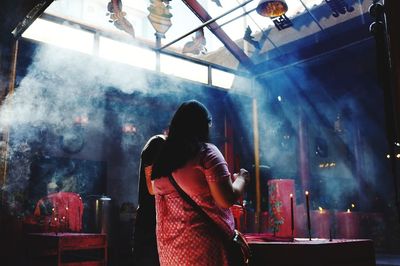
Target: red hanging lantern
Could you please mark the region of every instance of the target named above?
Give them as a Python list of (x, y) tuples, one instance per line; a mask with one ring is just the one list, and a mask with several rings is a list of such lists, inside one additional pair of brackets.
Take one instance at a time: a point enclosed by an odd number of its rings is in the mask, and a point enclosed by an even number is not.
[(277, 17), (282, 15), (286, 13), (288, 9), (288, 8), (287, 4), (285, 0), (261, 0), (258, 5), (256, 10), (258, 11), (256, 12), (262, 16), (271, 17)]

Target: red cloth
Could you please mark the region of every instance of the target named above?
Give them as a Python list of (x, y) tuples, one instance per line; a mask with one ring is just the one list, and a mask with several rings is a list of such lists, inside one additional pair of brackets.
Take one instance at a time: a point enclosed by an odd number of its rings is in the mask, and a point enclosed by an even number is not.
[[(197, 265), (220, 266), (227, 265), (227, 254), (222, 242), (222, 237), (214, 232), (211, 227), (198, 212), (194, 210), (187, 202), (183, 200), (168, 179), (168, 178), (155, 179), (156, 215), (157, 220), (156, 231), (158, 248), (161, 266), (170, 265)], [(213, 182), (219, 182), (231, 177), (227, 165), (220, 151), (213, 144), (207, 144), (207, 148), (201, 150), (199, 155), (185, 166), (173, 172), (173, 177), (182, 189), (222, 228), (233, 237), (234, 221), (231, 210), (218, 207), (211, 194), (208, 183)]]
[[(82, 198), (78, 194), (70, 192), (58, 192), (46, 196), (39, 200), (35, 208), (34, 213), (35, 216), (45, 216), (49, 218), (50, 228), (57, 231), (63, 231), (80, 232), (82, 229), (82, 223), (83, 205)], [(46, 209), (50, 206), (51, 208), (50, 212)], [(46, 210), (46, 213), (42, 213), (43, 210)]]

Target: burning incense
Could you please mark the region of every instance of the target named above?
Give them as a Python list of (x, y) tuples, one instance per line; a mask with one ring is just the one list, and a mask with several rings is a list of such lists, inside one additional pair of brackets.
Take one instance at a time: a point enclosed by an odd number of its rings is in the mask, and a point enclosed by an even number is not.
[(291, 229), (292, 237), (294, 237), (294, 213), (293, 198), (293, 194), (290, 194), (290, 199), (291, 215)]
[(306, 200), (307, 216), (307, 221), (308, 231), (309, 239), (311, 242), (311, 227), (310, 214), (309, 197), (309, 192), (307, 191), (305, 191)]

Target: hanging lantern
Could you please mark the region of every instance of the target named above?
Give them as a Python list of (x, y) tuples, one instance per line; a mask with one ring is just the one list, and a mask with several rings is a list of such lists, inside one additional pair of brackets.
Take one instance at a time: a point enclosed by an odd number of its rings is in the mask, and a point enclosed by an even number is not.
[(150, 0), (151, 3), (148, 9), (150, 13), (148, 16), (148, 18), (150, 22), (156, 31), (157, 34), (161, 37), (165, 38), (165, 34), (171, 26), (172, 25), (171, 20), (172, 15), (169, 10), (172, 8), (169, 5), (169, 0)]
[(282, 15), (286, 13), (288, 9), (288, 7), (285, 1), (286, 0), (261, 0), (257, 7), (257, 13), (261, 15), (261, 16), (272, 17), (277, 17)]

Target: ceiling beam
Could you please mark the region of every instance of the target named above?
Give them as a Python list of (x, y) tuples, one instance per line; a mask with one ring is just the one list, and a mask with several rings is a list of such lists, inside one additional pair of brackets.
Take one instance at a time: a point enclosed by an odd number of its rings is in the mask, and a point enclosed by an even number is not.
[[(208, 29), (222, 42), (228, 50), (240, 63), (244, 67), (252, 73), (254, 69), (254, 65), (251, 60), (244, 52), (225, 32), (215, 21), (207, 25)], [(204, 8), (195, 0), (182, 0), (182, 2), (186, 4), (197, 17), (204, 23), (208, 21), (212, 20), (212, 18)]]

